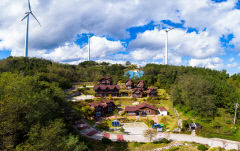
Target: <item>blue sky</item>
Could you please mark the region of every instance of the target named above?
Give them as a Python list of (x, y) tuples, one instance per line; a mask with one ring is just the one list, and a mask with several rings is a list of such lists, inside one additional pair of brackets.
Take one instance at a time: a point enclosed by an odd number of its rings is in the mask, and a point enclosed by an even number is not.
[[(95, 0), (90, 1), (82, 0), (71, 0), (67, 1), (61, 0), (44, 1), (36, 0), (31, 2), (34, 13), (41, 22), (42, 27), (39, 27), (32, 17), (30, 19), (29, 52), (30, 57), (36, 57), (50, 59), (54, 61), (65, 63), (74, 64), (87, 60), (88, 43), (87, 34), (91, 32), (91, 59), (97, 61), (105, 61), (113, 63), (124, 63), (128, 61), (142, 66), (148, 63), (162, 63), (165, 43), (165, 34), (163, 30), (167, 28), (175, 27), (175, 29), (169, 32), (169, 64), (175, 65), (196, 66), (220, 70), (226, 69), (230, 74), (238, 73), (240, 69), (240, 28), (240, 20), (236, 19), (240, 17), (240, 0), (172, 0), (168, 1), (160, 0), (153, 0), (149, 1), (139, 0), (117, 0), (113, 1)], [(18, 0), (14, 1), (7, 0), (3, 0), (0, 10), (0, 60), (9, 56), (24, 56), (24, 45), (26, 22), (20, 22), (21, 18), (24, 17), (24, 12), (27, 11), (27, 1)]]

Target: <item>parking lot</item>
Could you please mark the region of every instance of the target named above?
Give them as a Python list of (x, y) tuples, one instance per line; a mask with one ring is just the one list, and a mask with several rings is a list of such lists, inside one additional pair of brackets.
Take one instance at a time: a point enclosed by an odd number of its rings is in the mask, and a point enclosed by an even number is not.
[(147, 126), (145, 123), (141, 122), (136, 122), (134, 123), (121, 123), (123, 124), (123, 128), (124, 128), (126, 133), (132, 135), (143, 135), (144, 131), (149, 128)]

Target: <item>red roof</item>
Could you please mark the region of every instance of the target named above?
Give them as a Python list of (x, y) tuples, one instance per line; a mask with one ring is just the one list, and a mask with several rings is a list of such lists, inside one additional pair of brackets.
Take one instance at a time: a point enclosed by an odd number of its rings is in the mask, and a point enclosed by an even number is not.
[(159, 107), (159, 110), (162, 111), (166, 111), (168, 110), (164, 107)]
[(149, 94), (150, 93), (153, 91), (157, 91), (157, 89), (155, 88), (147, 88), (149, 89), (145, 92)]
[(142, 104), (135, 106), (126, 106), (125, 111), (135, 111), (139, 110), (143, 108), (149, 108), (155, 110), (155, 111), (158, 110), (155, 106), (145, 103), (142, 103)]
[(120, 90), (120, 86), (118, 85), (95, 85), (93, 89), (96, 90), (98, 89), (105, 90), (108, 88), (108, 89), (113, 90), (116, 88), (116, 89)]
[(141, 91), (142, 93), (143, 89), (141, 88), (134, 88), (133, 91), (134, 94), (136, 91)]

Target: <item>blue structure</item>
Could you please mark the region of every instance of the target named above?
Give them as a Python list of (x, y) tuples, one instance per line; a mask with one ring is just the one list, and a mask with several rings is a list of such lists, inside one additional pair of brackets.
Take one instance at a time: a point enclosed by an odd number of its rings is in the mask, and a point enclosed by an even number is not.
[(135, 78), (133, 77), (139, 78), (143, 76), (144, 72), (140, 70), (134, 70), (130, 71), (127, 71), (125, 74), (125, 76), (129, 76), (130, 79)]
[(116, 120), (115, 119), (112, 123), (112, 126), (119, 127), (120, 127), (120, 122)]
[(163, 132), (163, 128), (164, 124), (159, 124), (157, 123), (153, 125), (152, 128), (154, 128), (152, 129), (157, 128), (158, 133), (159, 132)]

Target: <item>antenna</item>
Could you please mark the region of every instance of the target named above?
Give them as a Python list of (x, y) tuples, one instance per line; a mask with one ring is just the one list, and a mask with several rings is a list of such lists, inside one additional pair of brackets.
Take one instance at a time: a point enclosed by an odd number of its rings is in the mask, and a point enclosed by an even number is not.
[(27, 17), (27, 25), (26, 32), (25, 47), (25, 56), (28, 57), (28, 42), (29, 28), (29, 15), (32, 15), (36, 21), (37, 21), (40, 26), (41, 26), (40, 22), (38, 20), (34, 14), (33, 14), (30, 3), (30, 0), (28, 0), (28, 7), (29, 11), (25, 13), (26, 15), (21, 21), (25, 20)]
[(168, 28), (164, 30), (166, 33), (165, 47), (164, 61), (164, 64), (168, 64), (168, 32), (174, 29), (175, 28), (169, 28), (171, 29)]

